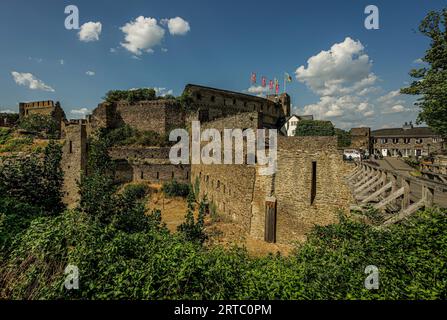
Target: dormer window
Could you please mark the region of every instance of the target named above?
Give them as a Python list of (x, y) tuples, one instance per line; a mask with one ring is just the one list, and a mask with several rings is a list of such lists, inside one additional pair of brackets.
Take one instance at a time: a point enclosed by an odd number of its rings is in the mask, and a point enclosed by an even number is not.
[(196, 98), (197, 96), (197, 100), (201, 100), (202, 99), (202, 95), (199, 93), (197, 93)]
[(215, 96), (211, 96), (211, 102), (215, 102)]

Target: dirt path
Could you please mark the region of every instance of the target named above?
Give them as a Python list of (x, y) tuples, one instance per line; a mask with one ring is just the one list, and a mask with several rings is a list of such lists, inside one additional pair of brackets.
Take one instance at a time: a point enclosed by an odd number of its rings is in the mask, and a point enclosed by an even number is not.
[[(241, 226), (224, 217), (219, 216), (213, 219), (209, 216), (205, 216), (205, 231), (208, 235), (208, 239), (205, 245), (210, 246), (215, 246), (219, 245), (224, 247), (229, 248), (235, 245), (241, 247), (245, 247), (250, 255), (255, 256), (264, 256), (270, 253), (275, 254), (279, 252), (283, 255), (289, 255), (293, 249), (293, 246), (281, 244), (271, 244), (251, 237), (242, 230)], [(162, 221), (166, 224), (167, 228), (173, 233), (177, 231), (177, 227), (183, 222), (187, 211), (187, 204), (186, 199), (180, 197), (170, 198), (166, 198), (162, 192), (160, 185), (150, 185), (151, 193), (147, 206), (149, 211), (158, 208), (161, 212)], [(195, 217), (198, 213), (196, 209)]]

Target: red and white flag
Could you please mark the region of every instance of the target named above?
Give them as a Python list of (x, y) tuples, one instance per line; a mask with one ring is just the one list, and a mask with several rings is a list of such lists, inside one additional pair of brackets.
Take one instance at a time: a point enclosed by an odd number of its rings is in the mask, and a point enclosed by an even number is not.
[(274, 87), (274, 83), (273, 80), (270, 80), (269, 83), (269, 90), (272, 91)]
[(266, 87), (266, 78), (264, 77), (262, 77), (262, 87)]

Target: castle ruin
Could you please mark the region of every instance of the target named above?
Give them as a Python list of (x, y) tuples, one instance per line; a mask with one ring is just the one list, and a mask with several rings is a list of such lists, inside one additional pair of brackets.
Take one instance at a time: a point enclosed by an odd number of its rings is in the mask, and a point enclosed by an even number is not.
[(117, 163), (116, 182), (140, 182), (161, 183), (172, 180), (198, 185), (200, 196), (206, 196), (218, 213), (226, 216), (242, 226), (248, 235), (271, 242), (289, 243), (304, 238), (314, 225), (326, 225), (337, 221), (337, 210), (348, 210), (352, 195), (341, 177), (346, 173), (341, 154), (337, 150), (337, 141), (335, 137), (286, 137), (280, 135), (279, 130), (290, 113), (290, 97), (285, 93), (264, 98), (236, 92), (190, 84), (183, 91), (189, 100), (186, 107), (174, 99), (162, 99), (151, 101), (101, 103), (86, 120), (64, 121), (56, 104), (20, 104), (20, 113), (40, 112), (60, 116), (62, 136), (64, 142), (62, 167), (64, 171), (64, 202), (71, 206), (79, 200), (78, 185), (81, 175), (86, 173), (88, 146), (88, 137), (98, 128), (114, 129), (126, 125), (139, 130), (148, 130), (167, 135), (173, 128), (190, 128), (191, 120), (200, 120), (202, 129), (213, 128), (219, 130), (237, 128), (244, 130), (248, 128), (257, 129), (269, 128), (278, 130), (278, 160), (276, 173), (270, 176), (259, 175), (259, 165), (242, 164), (238, 165), (206, 165), (202, 164), (174, 165), (169, 160), (169, 147), (119, 146), (110, 149), (109, 154)]

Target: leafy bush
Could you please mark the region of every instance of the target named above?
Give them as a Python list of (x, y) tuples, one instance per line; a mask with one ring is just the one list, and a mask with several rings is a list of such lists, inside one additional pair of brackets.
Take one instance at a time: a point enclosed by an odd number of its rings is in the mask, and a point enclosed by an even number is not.
[(0, 145), (4, 144), (10, 139), (11, 135), (11, 129), (5, 128), (1, 128), (0, 126)]
[(112, 90), (107, 92), (104, 98), (105, 102), (111, 102), (126, 101), (130, 103), (134, 103), (139, 101), (156, 100), (156, 93), (154, 89), (150, 88), (140, 88), (142, 89), (122, 90)]
[(341, 129), (335, 128), (335, 135), (337, 136), (338, 146), (340, 148), (346, 148), (350, 146), (351, 144), (351, 136), (350, 132), (346, 131)]
[(10, 124), (15, 125), (19, 119), (19, 114), (17, 113), (0, 113), (0, 118), (2, 118), (2, 120), (6, 118), (7, 119), (7, 123)]
[(24, 117), (24, 118), (20, 120), (19, 127), (20, 128), (27, 131), (39, 133), (44, 133), (47, 137), (54, 138), (59, 134), (58, 129), (58, 125), (54, 119), (50, 116), (35, 114)]
[(137, 199), (142, 199), (145, 197), (148, 192), (148, 186), (144, 184), (128, 184), (130, 185), (126, 185), (123, 191), (123, 195), (126, 197)]
[(109, 142), (110, 146), (115, 145), (132, 145), (153, 146), (157, 146), (161, 147), (170, 145), (169, 138), (167, 135), (161, 135), (154, 131), (141, 131), (133, 128), (126, 124), (124, 126), (108, 131), (106, 137)]
[(333, 125), (330, 121), (314, 120), (300, 120), (297, 126), (295, 136), (331, 136), (335, 135), (335, 129)]
[(199, 207), (199, 212), (197, 221), (196, 223), (194, 217), (195, 203), (195, 196), (191, 190), (188, 197), (188, 208), (187, 212), (185, 216), (185, 220), (182, 224), (178, 226), (177, 230), (183, 235), (186, 240), (191, 241), (196, 241), (199, 243), (203, 243), (206, 239), (206, 235), (203, 228), (204, 228), (205, 204), (202, 200)]
[(17, 152), (22, 151), (25, 146), (29, 146), (33, 144), (33, 139), (30, 137), (23, 137), (21, 138), (16, 138), (10, 139), (2, 146), (0, 146), (0, 152)]
[(173, 181), (163, 183), (162, 190), (165, 194), (166, 196), (171, 197), (179, 196), (182, 197), (187, 197), (190, 192), (191, 187), (189, 184), (181, 183), (180, 183), (175, 180), (171, 180)]
[(416, 169), (419, 169), (420, 165), (420, 161), (416, 159), (409, 158), (405, 158), (404, 161), (407, 164), (412, 167)]
[(24, 157), (13, 157), (5, 158), (0, 165), (0, 193), (17, 201), (39, 207), (43, 210), (49, 213), (59, 213), (63, 208), (62, 201), (62, 193), (63, 173), (60, 164), (62, 156), (62, 150), (60, 145), (53, 141), (50, 142), (44, 151), (43, 159), (39, 154), (34, 154)]

